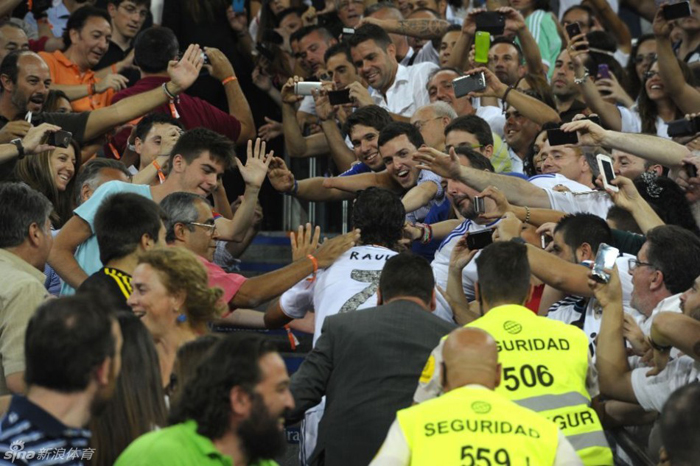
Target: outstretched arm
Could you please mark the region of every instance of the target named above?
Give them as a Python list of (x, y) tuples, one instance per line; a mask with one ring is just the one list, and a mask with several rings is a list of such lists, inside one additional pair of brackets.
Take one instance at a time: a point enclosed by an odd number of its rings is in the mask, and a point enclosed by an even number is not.
[[(161, 105), (167, 103), (169, 98), (161, 87), (126, 98), (113, 105), (90, 112), (85, 129), (84, 140), (91, 140), (117, 126), (125, 123), (143, 115)], [(201, 49), (195, 44), (191, 44), (188, 48), (179, 62), (171, 61), (167, 69), (171, 79), (166, 85), (168, 92), (174, 95), (179, 94), (192, 85), (198, 76), (202, 65)]]
[(519, 205), (551, 209), (551, 206), (547, 192), (522, 179), (504, 175), (497, 174), (460, 165), (456, 154), (452, 148), (449, 155), (427, 147), (421, 147), (413, 158), (419, 162), (418, 168), (429, 170), (436, 174), (445, 178), (458, 180), (481, 192), (490, 186), (495, 186), (504, 193), (509, 202)]
[(387, 33), (391, 33), (424, 39), (441, 39), (446, 32), (450, 25), (449, 21), (438, 19), (407, 19), (403, 20), (387, 19), (383, 20), (371, 17), (366, 17), (361, 20), (361, 24), (374, 24), (383, 28)]

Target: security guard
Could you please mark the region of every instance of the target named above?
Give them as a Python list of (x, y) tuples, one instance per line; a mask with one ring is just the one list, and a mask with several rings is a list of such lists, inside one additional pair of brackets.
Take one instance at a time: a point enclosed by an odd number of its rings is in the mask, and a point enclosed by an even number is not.
[(445, 342), (442, 353), (444, 361), (442, 375), (446, 395), (398, 412), (397, 419), (391, 427), (384, 444), (371, 464), (372, 466), (395, 465), (474, 465), (478, 464), (538, 466), (564, 465), (581, 465), (581, 460), (555, 424), (539, 414), (519, 406), (493, 390), (499, 385), (501, 372), (496, 341), (485, 331), (474, 328), (461, 328), (452, 332)]
[[(476, 260), (479, 279), (476, 288), (483, 316), (466, 326), (480, 328), (488, 332), (496, 339), (502, 368), (503, 383), (495, 390), (523, 407), (539, 412), (557, 424), (573, 446), (585, 465), (613, 465), (613, 458), (598, 416), (590, 406), (591, 398), (586, 384), (589, 371), (588, 340), (584, 333), (578, 328), (536, 315), (522, 305), (527, 301), (530, 291), (530, 269), (527, 257), (527, 250), (518, 237), (513, 241), (495, 243), (484, 249)], [(418, 388), (413, 400), (419, 403), (441, 394), (441, 349), (440, 344), (432, 353), (421, 376)], [(508, 223), (505, 219), (498, 223)]]

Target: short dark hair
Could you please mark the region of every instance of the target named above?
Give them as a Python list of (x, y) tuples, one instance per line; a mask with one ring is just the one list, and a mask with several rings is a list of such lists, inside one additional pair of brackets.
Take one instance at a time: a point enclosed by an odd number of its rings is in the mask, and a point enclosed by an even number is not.
[(101, 263), (106, 264), (112, 260), (124, 258), (136, 251), (143, 235), (148, 234), (154, 241), (158, 240), (164, 214), (158, 205), (153, 201), (135, 193), (118, 193), (110, 196), (102, 202), (96, 213), (94, 224), (94, 228), (99, 247)]
[(668, 455), (672, 465), (689, 465), (697, 464), (697, 460), (700, 455), (700, 443), (692, 432), (698, 432), (700, 428), (700, 382), (695, 381), (678, 389), (670, 395), (664, 406), (660, 416), (659, 423), (661, 433), (662, 443)]
[(90, 5), (85, 5), (74, 11), (69, 17), (64, 30), (63, 39), (66, 49), (70, 47), (71, 43), (70, 34), (71, 30), (77, 30), (79, 33), (83, 29), (87, 21), (92, 17), (97, 17), (105, 19), (111, 26), (111, 19), (107, 11)]
[(25, 380), (28, 386), (34, 385), (65, 393), (79, 392), (86, 389), (94, 370), (108, 358), (115, 355), (115, 340), (112, 333), (113, 313), (111, 309), (103, 305), (99, 297), (91, 294), (77, 296), (65, 297), (45, 301), (36, 311), (28, 323), (25, 338)]
[(194, 419), (197, 423), (197, 432), (201, 435), (213, 439), (222, 437), (230, 427), (230, 393), (233, 387), (239, 386), (248, 393), (252, 394), (256, 385), (261, 381), (262, 373), (259, 364), (260, 359), (270, 353), (276, 353), (275, 345), (259, 336), (248, 334), (234, 334), (223, 337), (211, 350), (208, 356), (199, 365), (196, 375), (184, 387), (183, 392), (171, 409), (169, 422), (175, 424)]
[(480, 145), (485, 146), (494, 144), (493, 134), (489, 125), (483, 118), (475, 115), (464, 115), (454, 119), (445, 127), (444, 134), (446, 135), (452, 131), (461, 131), (470, 133), (476, 138)]
[(594, 11), (586, 5), (581, 4), (577, 4), (572, 6), (565, 10), (561, 17), (562, 19), (570, 12), (576, 10), (581, 10), (586, 12), (589, 16), (589, 20), (587, 26), (591, 27), (594, 23), (593, 19), (594, 19), (595, 15)]
[(484, 170), (492, 172), (496, 172), (491, 162), (487, 157), (480, 153), (468, 147), (463, 146), (461, 147), (456, 147), (455, 152), (458, 156), (462, 156), (469, 160), (470, 167), (479, 170)]
[(360, 108), (348, 116), (343, 126), (343, 132), (349, 135), (356, 124), (373, 128), (380, 132), (388, 125), (394, 121), (388, 111), (376, 105), (372, 105)]
[(275, 21), (278, 26), (283, 20), (285, 18), (290, 15), (295, 14), (300, 17), (301, 17), (302, 13), (303, 13), (301, 9), (299, 8), (294, 7), (290, 7), (283, 10), (275, 16)]
[(324, 62), (327, 63), (330, 58), (336, 55), (344, 54), (348, 61), (354, 67), (355, 65), (352, 58), (349, 46), (344, 42), (340, 42), (333, 45), (327, 49), (324, 55)]
[(347, 42), (351, 48), (355, 47), (364, 42), (372, 39), (378, 47), (379, 46), (382, 50), (386, 51), (387, 47), (393, 43), (388, 33), (384, 29), (377, 25), (368, 23), (363, 25), (356, 29), (354, 33), (347, 40)]
[(305, 37), (315, 32), (317, 32), (324, 40), (327, 43), (332, 40), (335, 39), (331, 33), (324, 27), (316, 25), (312, 25), (310, 26), (306, 26), (294, 32), (290, 37), (290, 42), (295, 41), (301, 41)]
[(435, 284), (431, 266), (425, 258), (410, 252), (404, 252), (390, 258), (383, 267), (379, 282), (379, 288), (384, 302), (400, 296), (407, 296), (419, 298), (428, 306), (431, 301)]
[(51, 202), (41, 193), (32, 189), (24, 183), (18, 182), (2, 182), (0, 186), (0, 248), (8, 248), (15, 247), (23, 243), (28, 236), (30, 226), (35, 223), (43, 230), (47, 221), (53, 210)]
[(168, 63), (177, 57), (179, 52), (179, 44), (176, 36), (172, 30), (166, 27), (151, 27), (140, 32), (136, 37), (134, 41), (134, 61), (141, 70), (147, 73), (158, 73), (167, 70)]
[[(29, 50), (16, 50), (7, 54), (0, 65), (0, 75), (4, 75), (8, 76), (13, 84), (17, 83), (19, 68), (18, 62), (21, 56), (32, 54), (39, 58), (40, 56)], [(4, 92), (4, 88), (0, 81), (0, 87)]]
[(370, 187), (358, 193), (353, 206), (352, 217), (354, 227), (361, 229), (361, 236), (363, 244), (378, 244), (390, 248), (396, 247), (398, 242), (401, 238), (406, 215), (404, 206), (399, 196), (388, 190), (375, 187)]
[(561, 218), (554, 230), (554, 234), (561, 232), (566, 245), (574, 251), (584, 243), (588, 243), (591, 247), (593, 254), (596, 254), (601, 243), (611, 244), (612, 240), (612, 234), (610, 228), (604, 219), (596, 215), (588, 213), (578, 213), (567, 215)]
[(169, 114), (157, 112), (153, 112), (145, 116), (139, 121), (134, 130), (134, 136), (144, 141), (146, 137), (154, 125), (159, 124), (168, 124), (176, 126), (184, 131), (185, 127), (180, 120), (176, 119)]
[(425, 144), (422, 136), (419, 130), (412, 124), (404, 122), (392, 122), (386, 126), (380, 131), (378, 145), (380, 147), (392, 140), (402, 135), (406, 135), (406, 136), (411, 144), (418, 148)]
[(504, 303), (513, 304), (523, 304), (528, 296), (530, 288), (530, 276), (531, 272), (527, 254), (527, 249), (525, 245), (508, 241), (493, 243), (482, 250), (476, 261), (480, 295), (490, 304)]
[(606, 221), (613, 222), (616, 229), (630, 232), (642, 235), (642, 232), (632, 214), (627, 210), (613, 204), (609, 209), (606, 217)]
[(90, 160), (82, 165), (77, 175), (75, 185), (75, 191), (76, 201), (75, 205), (80, 205), (80, 200), (82, 187), (86, 184), (90, 184), (93, 190), (97, 189), (95, 181), (100, 172), (104, 169), (113, 169), (121, 171), (124, 174), (130, 179), (132, 175), (124, 164), (120, 161), (102, 157), (98, 157)]
[(690, 288), (700, 273), (700, 238), (686, 229), (673, 225), (662, 225), (648, 231), (646, 237), (648, 248), (648, 261), (663, 273), (665, 287), (672, 294), (680, 293)]
[(492, 39), (489, 50), (496, 45), (501, 44), (505, 44), (513, 46), (517, 53), (518, 64), (523, 64), (523, 53), (521, 47), (517, 43), (510, 39), (504, 36), (499, 36)]
[(202, 152), (208, 151), (213, 158), (223, 162), (225, 169), (230, 168), (234, 162), (235, 155), (234, 144), (231, 140), (220, 134), (209, 129), (201, 127), (198, 127), (185, 132), (179, 139), (173, 148), (169, 160), (171, 168), (175, 155), (181, 155), (185, 160), (189, 164), (199, 157)]

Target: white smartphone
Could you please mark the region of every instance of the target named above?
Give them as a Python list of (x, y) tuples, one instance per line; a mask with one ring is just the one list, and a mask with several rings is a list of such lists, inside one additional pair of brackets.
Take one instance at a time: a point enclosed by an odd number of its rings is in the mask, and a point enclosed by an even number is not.
[(599, 170), (602, 175), (603, 185), (605, 189), (610, 189), (611, 191), (618, 192), (619, 188), (611, 184), (615, 177), (612, 159), (608, 156), (604, 154), (598, 154), (596, 155)]
[(303, 81), (305, 82), (299, 82), (295, 83), (294, 88), (294, 94), (308, 96), (312, 95), (311, 91), (314, 89), (319, 90), (323, 87), (321, 82), (309, 82)]

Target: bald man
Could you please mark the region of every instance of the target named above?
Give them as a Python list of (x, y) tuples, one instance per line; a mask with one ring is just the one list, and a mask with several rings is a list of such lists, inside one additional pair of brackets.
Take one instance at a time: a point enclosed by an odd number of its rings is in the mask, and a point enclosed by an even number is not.
[(581, 465), (581, 461), (571, 445), (554, 423), (534, 412), (519, 406), (493, 391), (500, 383), (501, 373), (496, 342), (492, 336), (479, 328), (459, 328), (450, 333), (444, 344), (442, 354), (444, 395), (398, 412), (382, 447), (370, 466), (431, 465), (456, 465), (468, 461), (472, 464), (483, 462), (487, 464), (557, 465)]

